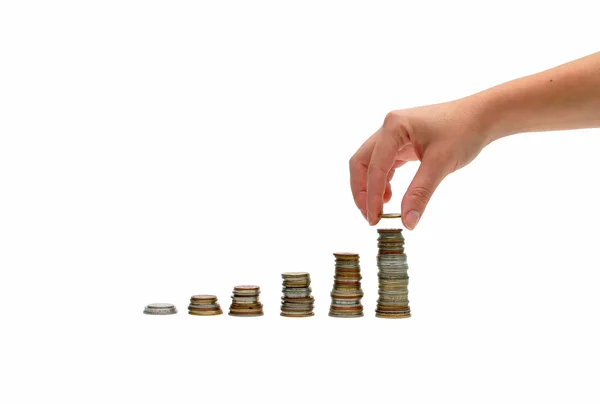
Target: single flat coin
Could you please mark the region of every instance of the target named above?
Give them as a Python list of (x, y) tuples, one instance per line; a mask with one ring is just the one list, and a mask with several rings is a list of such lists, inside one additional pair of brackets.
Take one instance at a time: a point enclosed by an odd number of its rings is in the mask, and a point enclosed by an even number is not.
[(284, 272), (283, 274), (282, 272), (282, 277), (286, 278), (287, 277), (308, 277), (310, 273), (306, 272)]
[(220, 306), (219, 305), (207, 306), (189, 305), (188, 308), (189, 311), (211, 311), (220, 310)]
[(384, 218), (401, 218), (401, 213), (383, 213), (378, 216), (383, 219)]
[(198, 316), (210, 316), (219, 315), (223, 314), (222, 310), (216, 310), (214, 311), (191, 311), (187, 312), (191, 315)]
[(393, 318), (397, 319), (404, 318), (410, 318), (411, 316), (411, 314), (392, 314), (376, 313), (376, 317), (381, 318)]
[(167, 303), (155, 303), (147, 305), (148, 308), (153, 309), (173, 309), (175, 306), (173, 304)]
[(359, 258), (359, 254), (358, 253), (348, 252), (337, 252), (332, 254), (337, 258), (338, 257), (340, 258), (347, 257), (348, 259)]
[(259, 286), (253, 285), (240, 285), (234, 287), (234, 290), (259, 290), (260, 288)]
[(218, 298), (214, 295), (195, 295), (191, 297), (192, 302), (193, 301), (216, 301), (217, 299)]
[(389, 234), (396, 235), (399, 237), (402, 237), (401, 233), (402, 231), (402, 229), (394, 229), (391, 228), (387, 229), (377, 229), (377, 232), (381, 235), (388, 237), (389, 237)]
[(177, 313), (177, 309), (173, 304), (165, 303), (154, 303), (146, 306), (144, 309), (143, 313), (150, 315), (169, 315)]
[(314, 313), (304, 314), (295, 314), (285, 313), (283, 312), (279, 314), (284, 317), (297, 318), (311, 317), (314, 316)]

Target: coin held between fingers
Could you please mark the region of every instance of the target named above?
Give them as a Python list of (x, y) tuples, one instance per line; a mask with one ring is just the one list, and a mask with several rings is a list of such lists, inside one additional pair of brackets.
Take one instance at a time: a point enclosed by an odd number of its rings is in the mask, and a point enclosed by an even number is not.
[(379, 218), (383, 219), (386, 218), (401, 218), (401, 213), (383, 213), (379, 215)]

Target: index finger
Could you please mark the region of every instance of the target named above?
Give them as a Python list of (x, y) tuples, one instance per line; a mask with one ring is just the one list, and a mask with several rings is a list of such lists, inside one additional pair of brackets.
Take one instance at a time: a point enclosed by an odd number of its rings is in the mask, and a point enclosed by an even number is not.
[(377, 224), (379, 220), (379, 216), (383, 209), (383, 199), (389, 172), (395, 165), (398, 151), (407, 143), (405, 136), (399, 135), (384, 128), (379, 132), (373, 150), (367, 172), (366, 200), (367, 212), (367, 219), (371, 225)]
[(368, 168), (375, 143), (375, 136), (378, 134), (376, 133), (368, 138), (352, 157), (350, 160), (350, 183), (354, 201), (356, 205), (362, 213), (365, 218), (367, 218), (367, 205), (366, 201), (367, 181), (367, 174)]

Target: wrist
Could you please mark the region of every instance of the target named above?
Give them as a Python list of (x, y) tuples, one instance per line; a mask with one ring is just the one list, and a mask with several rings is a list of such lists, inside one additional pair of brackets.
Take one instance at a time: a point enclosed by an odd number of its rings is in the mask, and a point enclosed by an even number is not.
[(488, 90), (455, 101), (462, 105), (462, 109), (470, 119), (472, 124), (470, 126), (476, 131), (478, 135), (483, 137), (485, 144), (488, 144), (502, 137), (512, 134), (506, 122), (503, 118), (505, 116), (496, 95)]

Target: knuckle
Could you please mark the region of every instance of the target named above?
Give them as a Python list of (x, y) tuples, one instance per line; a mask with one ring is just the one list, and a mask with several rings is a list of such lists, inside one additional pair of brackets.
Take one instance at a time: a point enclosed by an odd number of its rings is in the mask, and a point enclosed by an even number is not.
[(407, 118), (402, 111), (390, 111), (386, 116), (384, 120), (383, 127), (385, 133), (391, 137), (395, 144), (399, 147), (410, 142), (409, 129), (409, 123)]
[(383, 127), (388, 129), (396, 127), (401, 118), (400, 112), (396, 111), (391, 111), (385, 116), (383, 124)]
[(414, 200), (418, 203), (422, 205), (426, 205), (431, 198), (432, 194), (431, 190), (425, 187), (417, 187), (413, 189), (412, 189), (410, 194), (410, 198)]

